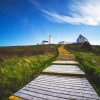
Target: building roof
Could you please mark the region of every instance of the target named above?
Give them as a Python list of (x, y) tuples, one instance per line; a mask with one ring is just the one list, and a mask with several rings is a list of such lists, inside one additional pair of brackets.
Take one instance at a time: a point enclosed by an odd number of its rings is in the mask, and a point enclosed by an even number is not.
[(41, 42), (49, 42), (45, 40), (44, 40)]
[(88, 41), (87, 38), (86, 38), (82, 35), (80, 34), (78, 38), (81, 37), (82, 37)]

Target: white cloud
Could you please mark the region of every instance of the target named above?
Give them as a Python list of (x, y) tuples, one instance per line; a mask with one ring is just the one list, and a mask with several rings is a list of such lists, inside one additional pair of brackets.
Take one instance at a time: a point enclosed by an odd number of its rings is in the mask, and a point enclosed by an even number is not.
[[(81, 25), (79, 24), (88, 25), (100, 25), (100, 0), (85, 0), (84, 2), (80, 2), (76, 1), (78, 2), (72, 2), (74, 3), (70, 5), (70, 12), (71, 10), (70, 14), (71, 16), (66, 15), (62, 15), (56, 12), (44, 10), (41, 11), (44, 12), (46, 15), (46, 19), (47, 17), (50, 21), (60, 23), (67, 23)], [(66, 8), (65, 9), (67, 12)]]

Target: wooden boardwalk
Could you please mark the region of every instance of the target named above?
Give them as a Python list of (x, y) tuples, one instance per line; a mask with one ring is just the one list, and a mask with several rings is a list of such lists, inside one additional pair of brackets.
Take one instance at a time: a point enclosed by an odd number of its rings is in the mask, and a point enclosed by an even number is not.
[(50, 66), (43, 71), (42, 73), (47, 74), (53, 74), (64, 75), (68, 75), (79, 76), (83, 76), (86, 74), (77, 66), (79, 65), (52, 65)]
[(52, 65), (47, 68), (43, 70), (42, 74), (40, 75), (35, 79), (29, 83), (17, 92), (13, 94), (13, 95), (8, 98), (11, 100), (100, 100), (100, 98), (95, 91), (87, 79), (86, 80), (85, 74), (79, 67), (77, 62), (74, 60), (74, 56), (64, 49), (64, 48), (63, 44), (58, 50), (59, 50), (60, 55), (57, 60), (52, 63)]

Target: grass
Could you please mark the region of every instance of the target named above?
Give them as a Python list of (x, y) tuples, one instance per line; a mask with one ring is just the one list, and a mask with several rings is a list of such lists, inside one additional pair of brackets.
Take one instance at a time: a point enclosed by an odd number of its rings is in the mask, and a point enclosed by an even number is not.
[(42, 54), (52, 53), (56, 53), (57, 49), (56, 51), (57, 47), (57, 45), (32, 45), (28, 46), (14, 46), (4, 47), (0, 47), (0, 61), (3, 61), (10, 58), (14, 58), (18, 57), (27, 56), (40, 55), (40, 54), (44, 55)]
[(86, 72), (86, 75), (88, 79), (93, 86), (95, 90), (96, 90), (100, 97), (100, 46), (92, 46), (92, 50), (88, 50), (80, 48), (82, 47), (82, 44), (73, 44), (71, 45), (66, 45), (66, 47), (64, 48), (66, 48), (75, 55), (76, 59), (79, 63), (81, 68)]
[[(47, 47), (53, 49), (50, 51), (49, 51), (44, 47), (42, 45), (42, 48), (44, 48), (46, 49), (41, 49), (39, 50), (43, 52), (47, 50), (48, 51), (42, 54), (37, 53), (39, 54), (35, 55), (30, 54), (32, 55), (30, 56), (26, 54), (26, 56), (25, 56), (25, 52), (28, 52), (30, 51), (24, 49), (24, 53), (21, 52), (22, 56), (16, 54), (17, 50), (14, 55), (18, 55), (15, 57), (15, 56), (13, 57), (12, 55), (12, 57), (8, 55), (7, 59), (3, 60), (0, 64), (0, 100), (8, 100), (8, 97), (13, 94), (13, 93), (17, 91), (29, 82), (39, 75), (42, 71), (44, 69), (49, 65), (50, 65), (52, 61), (56, 58), (57, 54), (56, 46), (53, 46), (49, 47), (51, 46)], [(33, 47), (36, 48), (41, 48), (41, 47)], [(14, 46), (13, 49), (15, 49)], [(11, 52), (10, 50), (9, 52)], [(9, 56), (9, 60), (8, 58)]]

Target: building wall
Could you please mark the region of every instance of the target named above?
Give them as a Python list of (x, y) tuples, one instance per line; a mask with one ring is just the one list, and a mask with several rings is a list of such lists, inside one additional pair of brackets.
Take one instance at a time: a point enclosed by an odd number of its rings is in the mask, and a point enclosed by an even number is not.
[(62, 42), (58, 42), (58, 44), (67, 44), (67, 42), (65, 41), (60, 41)]
[(85, 43), (83, 42), (87, 41), (84, 37), (80, 36), (79, 36), (77, 40), (77, 43)]

